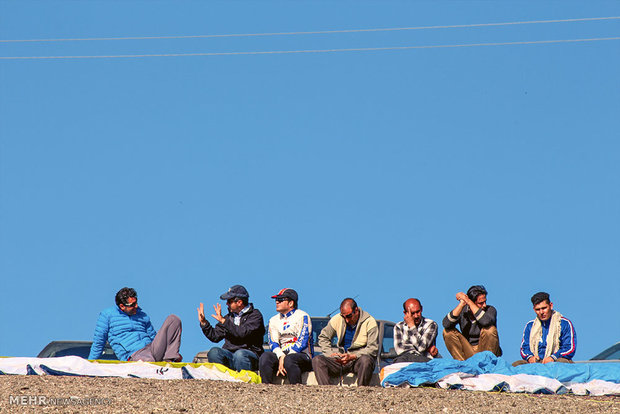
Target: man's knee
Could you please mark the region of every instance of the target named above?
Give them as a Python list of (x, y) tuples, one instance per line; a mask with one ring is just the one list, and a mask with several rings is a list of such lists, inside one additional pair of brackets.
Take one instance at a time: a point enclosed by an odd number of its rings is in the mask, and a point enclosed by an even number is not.
[(288, 355), (287, 354), (284, 358), (284, 360), (283, 364), (285, 369), (287, 370), (291, 368), (293, 368), (299, 365), (300, 365), (301, 361), (299, 361), (293, 358)]
[(460, 336), (461, 334), (457, 329), (453, 328), (448, 328), (443, 330), (443, 335), (444, 339), (448, 338), (452, 338)]
[(375, 359), (368, 355), (361, 355), (358, 359), (358, 360), (355, 367), (357, 371), (372, 370), (374, 369)]
[(208, 357), (209, 362), (213, 362), (215, 360), (220, 360), (223, 355), (222, 349), (220, 348), (214, 347), (209, 350), (207, 354), (207, 359)]
[(164, 322), (164, 324), (168, 324), (168, 325), (176, 327), (181, 327), (182, 325), (181, 319), (176, 315), (172, 314), (170, 314), (166, 319)]
[(488, 326), (490, 327), (482, 328), (481, 327), (480, 333), (480, 337), (485, 336), (498, 337), (498, 332), (496, 326)]
[(316, 355), (312, 360), (312, 366), (314, 370), (321, 369), (325, 368), (327, 364), (327, 359), (328, 358), (323, 355)]

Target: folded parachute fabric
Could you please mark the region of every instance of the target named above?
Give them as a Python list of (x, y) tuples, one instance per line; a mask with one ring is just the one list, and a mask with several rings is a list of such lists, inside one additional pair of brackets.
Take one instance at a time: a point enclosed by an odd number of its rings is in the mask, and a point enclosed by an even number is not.
[(530, 364), (514, 367), (489, 352), (481, 352), (464, 361), (457, 361), (449, 359), (435, 359), (426, 363), (400, 363), (385, 367), (381, 373), (381, 385), (385, 387), (404, 386), (402, 385), (415, 386), (435, 384), (442, 388), (452, 388), (485, 391), (498, 391), (540, 393), (555, 393), (560, 394), (569, 392), (581, 395), (620, 395), (620, 363), (582, 363), (568, 364), (564, 363)]
[(73, 376), (106, 377), (137, 378), (166, 379), (205, 379), (238, 382), (260, 383), (260, 378), (256, 373), (249, 371), (236, 372), (218, 364), (205, 363), (203, 364), (151, 362), (91, 361), (75, 356), (65, 356), (67, 357), (47, 358), (19, 357), (0, 358), (0, 374), (13, 375), (50, 375)]

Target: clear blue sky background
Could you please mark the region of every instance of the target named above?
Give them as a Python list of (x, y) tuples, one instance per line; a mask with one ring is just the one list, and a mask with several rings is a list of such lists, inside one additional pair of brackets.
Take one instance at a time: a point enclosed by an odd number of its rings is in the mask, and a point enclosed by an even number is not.
[[(359, 304), (377, 318), (400, 321), (405, 298), (420, 297), (426, 316), (439, 322), (456, 304), (455, 293), (481, 283), (489, 290), (488, 302), (498, 308), (500, 338), (507, 360), (517, 359), (523, 325), (534, 316), (529, 297), (538, 290), (550, 291), (555, 308), (574, 321), (578, 335), (577, 360), (587, 359), (619, 340), (620, 196), (620, 40), (598, 42), (392, 51), (126, 59), (0, 60), (0, 272), (2, 280), (0, 356), (34, 356), (51, 340), (90, 340), (99, 311), (113, 304), (115, 291), (126, 285), (138, 289), (140, 306), (152, 317), (156, 330), (170, 312), (181, 316), (184, 326), (181, 354), (187, 359), (212, 346), (197, 327), (196, 306), (202, 301), (209, 308), (230, 285), (242, 283), (266, 319), (276, 312), (270, 296), (285, 286), (297, 289), (301, 308), (318, 317), (335, 309), (343, 297), (358, 295)], [(226, 34), (384, 28), (620, 16), (620, 2), (369, 1), (341, 2), (1, 1), (0, 39), (24, 39)], [(454, 29), (237, 38), (16, 43), (0, 43), (1, 56), (101, 55), (322, 49), (528, 41), (620, 36), (620, 20)], [(439, 351), (447, 355), (442, 338)]]

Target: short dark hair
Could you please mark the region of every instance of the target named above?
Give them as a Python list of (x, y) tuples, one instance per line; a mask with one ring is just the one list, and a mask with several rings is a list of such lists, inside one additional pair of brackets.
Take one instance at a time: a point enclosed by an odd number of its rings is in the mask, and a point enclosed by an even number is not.
[(531, 299), (533, 306), (535, 306), (544, 301), (546, 301), (550, 304), (550, 297), (548, 293), (544, 292), (538, 292), (531, 297)]
[(353, 298), (346, 298), (341, 302), (340, 307), (341, 308), (346, 305), (350, 306), (351, 310), (354, 311), (356, 310), (358, 306), (356, 302)]
[(137, 299), (137, 295), (136, 291), (132, 288), (126, 287), (124, 287), (117, 292), (115, 299), (117, 306), (121, 304), (125, 305), (127, 303), (127, 299), (132, 297)]
[(467, 294), (468, 298), (472, 301), (475, 302), (478, 296), (483, 294), (487, 296), (488, 293), (486, 289), (483, 285), (475, 285), (473, 286), (472, 286), (468, 289)]

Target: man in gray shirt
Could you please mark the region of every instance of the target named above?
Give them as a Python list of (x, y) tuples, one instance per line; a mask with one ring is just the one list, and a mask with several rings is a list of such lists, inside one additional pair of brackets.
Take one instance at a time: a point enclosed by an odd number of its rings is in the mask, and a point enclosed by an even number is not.
[[(443, 322), (444, 329), (443, 334), (445, 344), (454, 359), (462, 361), (471, 357), (476, 353), (489, 350), (497, 356), (502, 356), (497, 329), (497, 312), (495, 308), (486, 304), (487, 292), (483, 285), (476, 285), (469, 288), (467, 294), (460, 292), (456, 294), (456, 298), (459, 302), (457, 306), (444, 317)], [(457, 323), (460, 327), (460, 332), (456, 327)]]

